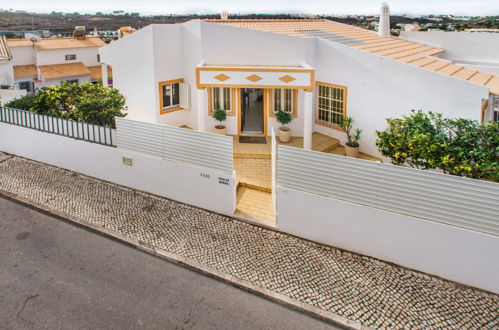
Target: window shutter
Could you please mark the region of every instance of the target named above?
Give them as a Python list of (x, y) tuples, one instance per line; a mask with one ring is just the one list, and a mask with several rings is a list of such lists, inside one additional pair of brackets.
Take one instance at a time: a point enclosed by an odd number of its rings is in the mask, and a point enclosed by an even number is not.
[(179, 106), (185, 109), (190, 109), (190, 88), (189, 84), (185, 83), (179, 83), (180, 105), (179, 103)]

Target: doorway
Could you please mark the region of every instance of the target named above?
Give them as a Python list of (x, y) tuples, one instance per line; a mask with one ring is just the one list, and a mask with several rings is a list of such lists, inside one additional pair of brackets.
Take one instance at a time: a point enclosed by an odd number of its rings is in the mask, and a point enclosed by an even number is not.
[(241, 134), (264, 134), (264, 89), (260, 88), (241, 88)]

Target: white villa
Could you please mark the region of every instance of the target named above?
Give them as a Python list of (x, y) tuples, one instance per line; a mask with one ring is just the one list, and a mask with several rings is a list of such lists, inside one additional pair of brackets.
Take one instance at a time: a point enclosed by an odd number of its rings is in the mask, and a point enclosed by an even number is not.
[(20, 89), (23, 89), (31, 93), (44, 86), (50, 86), (66, 81), (74, 82), (78, 84), (95, 81), (102, 77), (100, 60), (98, 51), (99, 47), (105, 46), (105, 42), (98, 37), (92, 36), (85, 36), (83, 32), (82, 36), (63, 38), (42, 38), (20, 39), (7, 39), (7, 43), (12, 56), (12, 60), (13, 80), (12, 85)]
[(481, 121), (494, 119), (494, 111), (498, 112), (499, 76), (458, 65), (440, 57), (446, 50), (390, 36), (387, 28), (388, 6), (383, 6), (379, 33), (327, 20), (308, 19), (284, 20), (195, 20), (180, 24), (151, 25), (100, 49), (104, 75), (108, 64), (113, 67), (113, 85), (126, 96), (129, 118), (149, 122), (187, 127), (210, 132), (216, 123), (211, 117), (212, 109), (219, 108), (227, 111), (227, 133), (233, 135), (256, 134), (268, 136), (272, 127), (279, 127), (273, 114), (280, 109), (292, 113), (293, 121), (289, 124), (293, 136), (303, 137), (303, 147), (310, 150), (314, 131), (345, 141), (345, 133), (338, 128), (340, 115), (353, 116), (356, 126), (362, 129), (361, 151), (379, 157), (375, 142), (375, 131), (386, 128), (385, 118), (398, 117), (415, 108), (442, 113), (448, 117), (465, 117)]

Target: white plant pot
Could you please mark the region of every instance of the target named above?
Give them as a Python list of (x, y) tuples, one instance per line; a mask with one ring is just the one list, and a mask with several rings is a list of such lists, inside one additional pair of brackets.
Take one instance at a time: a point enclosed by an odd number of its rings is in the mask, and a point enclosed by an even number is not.
[(345, 152), (347, 157), (358, 158), (359, 152), (359, 147), (351, 147), (347, 145), (345, 145)]
[(288, 143), (290, 141), (291, 135), (291, 129), (287, 127), (283, 128), (284, 127), (280, 127), (279, 130), (279, 140), (284, 143)]
[(218, 125), (214, 127), (213, 132), (214, 133), (222, 135), (226, 135), (226, 127), (222, 125), (223, 126), (219, 125)]

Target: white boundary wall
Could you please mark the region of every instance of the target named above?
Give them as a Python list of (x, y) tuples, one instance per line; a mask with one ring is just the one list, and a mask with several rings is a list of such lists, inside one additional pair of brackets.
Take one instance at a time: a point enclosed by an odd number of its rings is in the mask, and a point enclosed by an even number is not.
[[(296, 149), (279, 146), (278, 161), (277, 206), (277, 221), (278, 229), (308, 239), (377, 258), (468, 285), (499, 293), (499, 282), (496, 277), (499, 272), (499, 236), (478, 232), (412, 216), (393, 212), (351, 202), (349, 197), (340, 199), (331, 196), (326, 192), (333, 184), (328, 172), (315, 171), (312, 167), (317, 163), (327, 168), (327, 164), (315, 162), (310, 151), (296, 150), (307, 154), (310, 167), (297, 170), (300, 176), (299, 181), (288, 180), (290, 166), (299, 166), (303, 159), (286, 156), (288, 165), (283, 165), (282, 149)], [(343, 171), (339, 171), (337, 181), (348, 180), (352, 169), (345, 166)], [(322, 185), (326, 189), (324, 193), (300, 188), (301, 182), (308, 182), (305, 186), (317, 188)], [(352, 186), (343, 182), (335, 187), (351, 193)], [(319, 156), (329, 157), (328, 161), (333, 163), (338, 156), (316, 153)], [(370, 165), (364, 161), (342, 157), (346, 161)], [(364, 188), (368, 193), (371, 182), (364, 180)], [(325, 176), (321, 182), (316, 181), (314, 175)], [(379, 180), (383, 186), (383, 179), (372, 174), (374, 180)], [(432, 177), (434, 173), (419, 171)], [(397, 171), (401, 169), (411, 171), (415, 170), (396, 167)], [(379, 197), (371, 190), (373, 198)], [(435, 207), (429, 200), (428, 207)], [(476, 206), (480, 208), (480, 201), (476, 201)], [(476, 189), (471, 182), (470, 190)], [(462, 186), (455, 189), (467, 190)], [(456, 178), (465, 181), (470, 181), (463, 178)], [(359, 182), (364, 179), (358, 176)]]
[[(9, 153), (60, 167), (94, 177), (196, 206), (227, 215), (233, 215), (235, 208), (236, 199), (235, 174), (229, 175), (220, 172), (158, 159), (132, 152), (47, 133), (8, 124), (0, 123), (0, 150)], [(123, 156), (132, 158), (133, 166), (123, 165)]]

